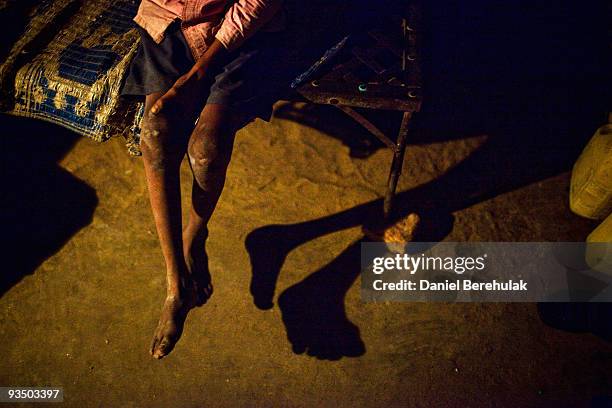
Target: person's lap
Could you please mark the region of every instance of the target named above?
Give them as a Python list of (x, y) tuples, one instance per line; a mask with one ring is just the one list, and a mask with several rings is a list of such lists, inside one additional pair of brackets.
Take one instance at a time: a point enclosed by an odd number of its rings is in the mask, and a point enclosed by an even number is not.
[[(344, 30), (338, 25), (334, 26), (331, 17), (325, 17), (331, 21), (323, 22), (323, 17), (315, 13), (309, 5), (300, 0), (287, 0), (285, 6), (287, 18), (286, 29), (278, 32), (259, 32), (228, 54), (222, 64), (205, 76), (205, 84), (198, 89), (199, 94), (191, 100), (199, 114), (206, 104), (224, 105), (232, 114), (238, 129), (256, 118), (270, 121), (273, 104), (287, 95), (294, 79), (304, 72), (324, 54), (326, 50), (344, 36)], [(168, 91), (179, 77), (187, 72), (195, 63), (187, 42), (180, 29), (180, 24), (176, 23), (169, 27), (163, 40), (159, 45), (140, 27), (141, 43), (123, 87), (122, 94), (139, 96)]]

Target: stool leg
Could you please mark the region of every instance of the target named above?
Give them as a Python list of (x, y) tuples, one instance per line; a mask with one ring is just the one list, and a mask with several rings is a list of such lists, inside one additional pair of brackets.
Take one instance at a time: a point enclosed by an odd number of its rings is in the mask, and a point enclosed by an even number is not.
[(406, 145), (409, 124), (411, 117), (411, 112), (404, 112), (397, 140), (388, 180), (387, 188), (384, 200), (383, 213), (385, 219), (387, 219), (391, 212), (398, 181), (401, 174)]

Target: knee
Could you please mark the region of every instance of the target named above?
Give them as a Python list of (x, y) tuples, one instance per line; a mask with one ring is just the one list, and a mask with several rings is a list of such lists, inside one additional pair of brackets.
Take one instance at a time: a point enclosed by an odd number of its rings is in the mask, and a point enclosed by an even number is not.
[(206, 188), (213, 181), (224, 174), (230, 159), (231, 151), (224, 143), (220, 143), (217, 136), (209, 132), (206, 134), (199, 134), (198, 137), (193, 137), (188, 147), (188, 155), (190, 163), (195, 179), (202, 188)]
[(164, 170), (171, 164), (176, 162), (180, 163), (178, 156), (179, 149), (177, 145), (177, 138), (171, 136), (169, 130), (173, 128), (169, 120), (170, 119), (163, 117), (147, 117), (143, 123), (140, 140), (140, 146), (144, 158), (151, 166), (155, 170)]
[(195, 140), (191, 141), (188, 147), (188, 152), (190, 163), (195, 172), (202, 173), (208, 173), (217, 171), (224, 168), (224, 164), (227, 162), (226, 154), (217, 143), (205, 138), (196, 138)]

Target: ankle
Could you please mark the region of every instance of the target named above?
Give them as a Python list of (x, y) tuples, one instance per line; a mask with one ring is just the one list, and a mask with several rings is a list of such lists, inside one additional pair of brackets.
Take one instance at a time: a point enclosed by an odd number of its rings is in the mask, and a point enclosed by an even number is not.
[(188, 295), (191, 288), (191, 286), (188, 281), (188, 277), (181, 277), (180, 282), (176, 283), (168, 284), (166, 294), (166, 298), (172, 300), (181, 300), (185, 299)]
[(208, 237), (208, 231), (207, 227), (191, 228), (187, 227), (183, 233), (183, 239), (184, 247), (185, 251), (190, 251), (196, 248), (201, 248), (205, 243)]
[(177, 285), (168, 286), (167, 288), (166, 295), (166, 299), (171, 300), (181, 299), (184, 292), (184, 289), (181, 288), (180, 285), (176, 284)]

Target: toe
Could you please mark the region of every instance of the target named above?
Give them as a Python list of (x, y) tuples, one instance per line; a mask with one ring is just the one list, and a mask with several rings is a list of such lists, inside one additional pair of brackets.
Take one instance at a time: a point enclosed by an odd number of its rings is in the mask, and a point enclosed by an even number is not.
[(202, 284), (200, 283), (194, 282), (196, 305), (197, 306), (201, 306), (206, 303), (212, 294), (212, 285), (209, 283)]
[(163, 356), (164, 358), (165, 353), (163, 352), (161, 342), (155, 350), (154, 350), (153, 354), (152, 354), (155, 359), (161, 359)]
[(153, 356), (156, 349), (156, 347), (158, 343), (158, 337), (156, 336), (155, 335), (151, 343), (150, 347), (150, 351), (149, 351), (152, 356)]
[(213, 291), (212, 286), (211, 284), (208, 284), (204, 286), (201, 292), (201, 296), (202, 303), (205, 303), (211, 296)]
[(153, 355), (156, 359), (160, 359), (167, 355), (171, 347), (171, 342), (166, 337), (159, 342), (158, 346)]

